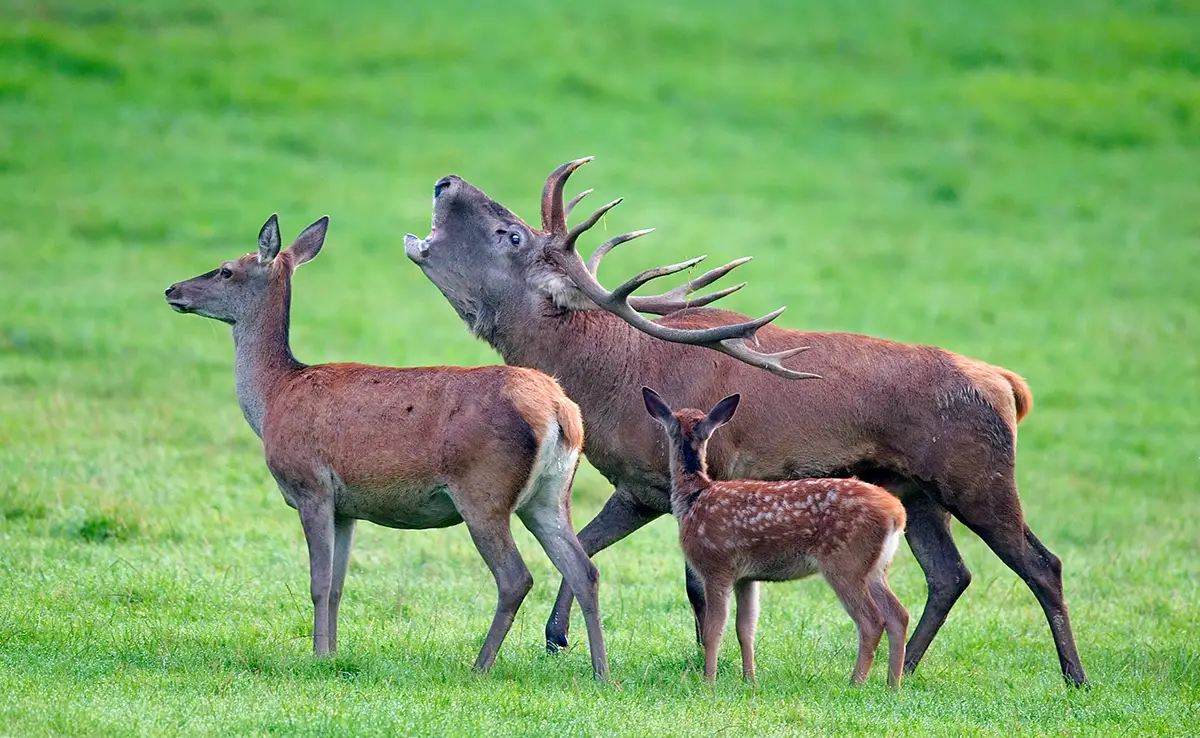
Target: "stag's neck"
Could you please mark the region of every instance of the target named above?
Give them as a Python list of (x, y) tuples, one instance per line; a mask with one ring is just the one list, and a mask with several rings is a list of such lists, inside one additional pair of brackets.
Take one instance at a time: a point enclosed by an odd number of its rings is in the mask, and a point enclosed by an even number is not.
[(263, 307), (253, 318), (235, 323), (232, 331), (235, 344), (235, 376), (237, 397), (245, 419), (257, 435), (262, 439), (268, 394), (287, 374), (303, 367), (292, 355), (289, 342), (290, 296), (291, 289), (290, 280), (282, 274), (273, 279)]
[(640, 373), (636, 364), (643, 336), (618, 319), (600, 311), (569, 311), (558, 308), (543, 295), (516, 302), (497, 312), (504, 317), (495, 323), (491, 332), (483, 337), (501, 354), (507, 364), (537, 369), (558, 379), (569, 396), (580, 405), (586, 418), (590, 408), (607, 408), (612, 406), (615, 393), (628, 387)]
[(672, 513), (680, 522), (690, 510), (699, 494), (711, 486), (712, 482), (707, 472), (703, 449), (698, 449), (689, 444), (673, 442), (670, 450), (671, 500)]

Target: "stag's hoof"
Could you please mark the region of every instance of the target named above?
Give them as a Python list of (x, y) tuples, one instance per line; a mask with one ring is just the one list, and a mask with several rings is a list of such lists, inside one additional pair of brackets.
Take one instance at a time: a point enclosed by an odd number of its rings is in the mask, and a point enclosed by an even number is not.
[(566, 634), (550, 633), (546, 633), (546, 648), (548, 653), (556, 653), (568, 650), (569, 646), (568, 640)]

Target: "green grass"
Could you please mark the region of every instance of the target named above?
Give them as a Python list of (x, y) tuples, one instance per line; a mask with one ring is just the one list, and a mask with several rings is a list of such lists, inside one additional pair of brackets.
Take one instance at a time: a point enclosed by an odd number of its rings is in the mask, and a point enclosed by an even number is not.
[[(0, 695), (0, 734), (292, 734), (1186, 734), (1200, 726), (1200, 166), (1200, 5), (1184, 1), (753, 3), (384, 3), (0, 0)], [(865, 689), (848, 688), (854, 632), (826, 586), (812, 580), (764, 590), (757, 693), (739, 682), (735, 638), (727, 639), (716, 688), (702, 685), (672, 521), (662, 520), (597, 557), (613, 684), (591, 684), (585, 647), (554, 658), (542, 652), (542, 627), (559, 579), (527, 533), (518, 539), (537, 580), (490, 676), (468, 671), (491, 616), (494, 588), (464, 529), (408, 533), (361, 526), (343, 607), (341, 655), (327, 662), (311, 658), (305, 548), (296, 516), (279, 498), (233, 396), (231, 339), (223, 325), (171, 313), (160, 296), (166, 286), (252, 249), (259, 224), (279, 210), (286, 238), (325, 212), (333, 217), (325, 253), (297, 277), (292, 342), (302, 360), (418, 365), (495, 363), (494, 353), (470, 338), (438, 291), (402, 255), (401, 234), (427, 228), (432, 182), (455, 171), (533, 219), (543, 176), (563, 160), (597, 154), (577, 184), (628, 200), (607, 219), (609, 230), (658, 226), (658, 234), (608, 258), (604, 279), (707, 251), (715, 261), (754, 254), (730, 306), (755, 315), (788, 303), (782, 324), (936, 344), (1017, 370), (1031, 381), (1037, 406), (1022, 427), (1018, 470), (1029, 524), (1064, 561), (1067, 594), (1091, 690), (1064, 689), (1044, 618), (1027, 589), (970, 533), (955, 529), (975, 578), (920, 668), (897, 695), (885, 690), (879, 664)], [(892, 582), (916, 621), (925, 593), (918, 566), (902, 548)], [(576, 524), (591, 519), (610, 489), (588, 468), (576, 484)]]

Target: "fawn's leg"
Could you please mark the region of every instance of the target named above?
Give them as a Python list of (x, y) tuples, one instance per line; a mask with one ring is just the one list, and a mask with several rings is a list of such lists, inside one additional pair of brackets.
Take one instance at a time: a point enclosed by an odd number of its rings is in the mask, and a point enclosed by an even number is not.
[(859, 643), (858, 655), (852, 676), (852, 684), (862, 684), (866, 679), (874, 659), (874, 655), (883, 634), (885, 621), (882, 614), (869, 593), (866, 578), (856, 573), (840, 573), (836, 571), (824, 571), (826, 577), (846, 610), (855, 623), (858, 631)]
[(704, 652), (704, 669), (705, 679), (710, 682), (715, 679), (719, 649), (729, 612), (731, 582), (712, 578), (705, 578), (705, 610), (703, 640)]
[(905, 659), (905, 639), (909, 618), (908, 613), (893, 592), (884, 577), (879, 581), (871, 584), (869, 588), (872, 598), (883, 615), (889, 644), (888, 685), (892, 688), (899, 688)]
[(736, 604), (736, 626), (742, 659), (743, 679), (755, 684), (755, 662), (754, 645), (759, 606), (759, 582), (751, 580), (741, 580), (735, 584)]
[(334, 540), (331, 585), (329, 601), (329, 646), (331, 652), (337, 652), (338, 624), (338, 617), (356, 521), (352, 518), (334, 517)]

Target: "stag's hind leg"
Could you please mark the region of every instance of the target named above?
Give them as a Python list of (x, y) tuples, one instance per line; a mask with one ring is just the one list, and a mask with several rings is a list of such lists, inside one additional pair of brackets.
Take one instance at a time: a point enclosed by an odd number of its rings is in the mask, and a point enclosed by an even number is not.
[(995, 554), (1027, 584), (1043, 609), (1052, 633), (1064, 678), (1076, 685), (1084, 685), (1087, 680), (1076, 646), (1063, 591), (1061, 561), (1040, 542), (1024, 521), (1016, 485), (1010, 473), (984, 477), (988, 482), (970, 490), (970, 495), (963, 494), (952, 512), (992, 549)]
[(905, 670), (908, 674), (914, 671), (956, 602), (970, 584), (971, 575), (950, 533), (950, 514), (921, 489), (914, 486), (901, 498), (906, 508), (907, 518), (906, 540), (913, 555), (925, 575), (927, 586), (927, 599), (918, 623), (906, 647)]
[[(655, 510), (641, 503), (624, 487), (618, 486), (601, 511), (578, 533), (578, 540), (587, 556), (591, 557), (662, 515), (661, 511)], [(547, 650), (553, 653), (567, 648), (571, 607), (574, 599), (569, 583), (564, 579), (561, 585), (553, 609), (545, 627)]]

